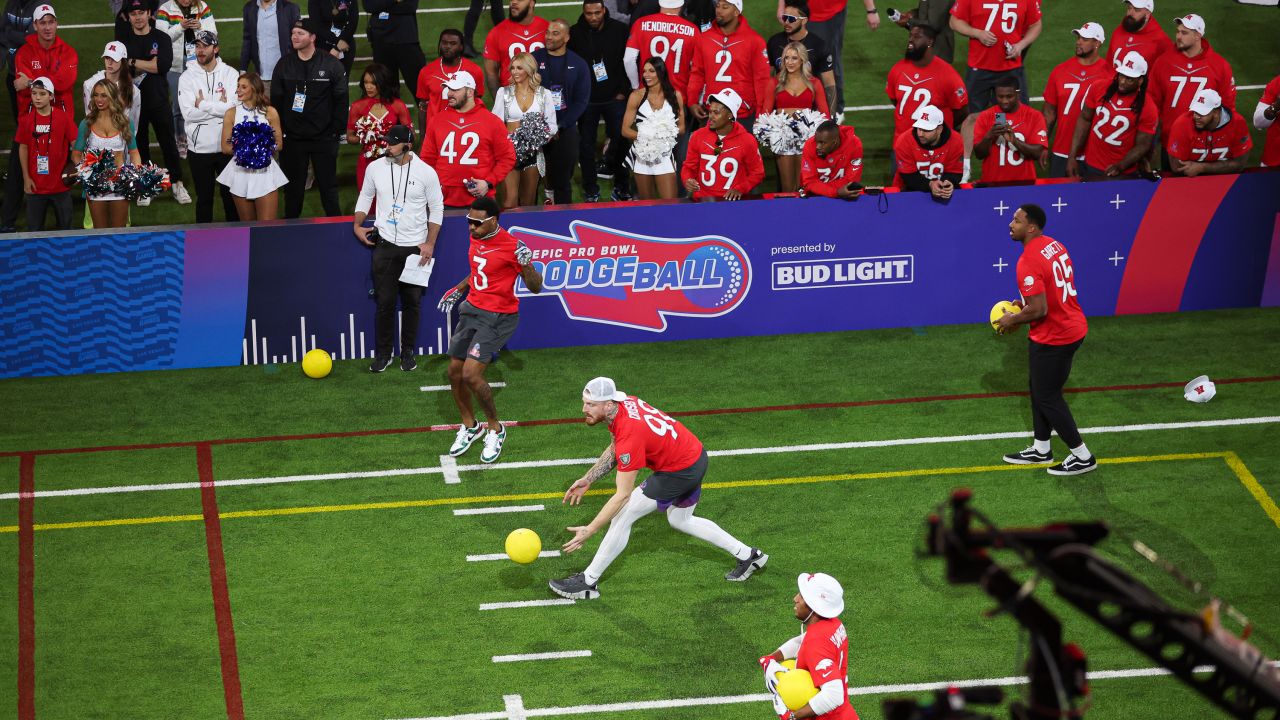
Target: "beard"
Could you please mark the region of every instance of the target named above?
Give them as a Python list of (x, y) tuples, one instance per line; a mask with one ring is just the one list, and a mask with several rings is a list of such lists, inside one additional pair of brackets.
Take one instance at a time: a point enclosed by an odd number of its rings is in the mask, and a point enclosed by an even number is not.
[(1145, 20), (1140, 21), (1128, 16), (1125, 16), (1122, 21), (1122, 26), (1127, 32), (1134, 33), (1138, 32), (1145, 26)]
[(905, 60), (914, 61), (920, 61), (926, 54), (929, 48), (925, 47), (913, 48), (909, 46), (904, 53)]
[(508, 15), (510, 20), (517, 23), (522, 22), (527, 16), (529, 11), (526, 6), (526, 9), (518, 14), (517, 13), (514, 8), (509, 8), (509, 12)]

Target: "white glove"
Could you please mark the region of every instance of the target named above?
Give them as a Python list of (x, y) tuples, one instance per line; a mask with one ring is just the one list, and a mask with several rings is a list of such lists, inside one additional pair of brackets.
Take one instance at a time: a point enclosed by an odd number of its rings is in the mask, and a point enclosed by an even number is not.
[(787, 670), (782, 665), (775, 660), (771, 659), (765, 667), (764, 672), (764, 679), (766, 690), (771, 693), (776, 693), (776, 688), (778, 680), (777, 674)]
[(515, 258), (518, 264), (523, 267), (528, 266), (532, 261), (533, 254), (530, 248), (529, 249), (523, 240), (518, 240), (515, 252)]

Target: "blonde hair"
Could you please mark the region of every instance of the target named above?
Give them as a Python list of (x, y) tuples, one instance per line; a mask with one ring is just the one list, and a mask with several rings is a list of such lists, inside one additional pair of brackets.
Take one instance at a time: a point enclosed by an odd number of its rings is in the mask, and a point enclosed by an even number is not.
[[(530, 85), (535, 91), (540, 87), (541, 79), (536, 62), (530, 53), (524, 52), (511, 57), (510, 66), (514, 66), (518, 65), (525, 71), (529, 78)], [(513, 80), (510, 86), (514, 89), (515, 82)]]
[(92, 95), (96, 95), (99, 88), (103, 89), (108, 98), (109, 103), (105, 112), (118, 130), (126, 144), (132, 139), (133, 131), (130, 121), (125, 112), (118, 88), (115, 83), (104, 78), (95, 83), (91, 92), (91, 102), (86, 118), (90, 126), (94, 125), (98, 120), (100, 113), (97, 103), (92, 101)]
[(788, 51), (795, 52), (801, 61), (801, 65), (799, 73), (805, 81), (806, 85), (811, 85), (813, 79), (812, 68), (807, 49), (802, 43), (793, 41), (787, 44), (784, 48), (780, 58), (777, 87), (775, 91), (782, 91), (790, 78), (790, 73), (786, 70), (785, 59)]
[(249, 82), (252, 92), (249, 98), (251, 109), (263, 112), (272, 105), (271, 104), (266, 89), (265, 84), (257, 72), (247, 71), (239, 75), (238, 80), (246, 80)]

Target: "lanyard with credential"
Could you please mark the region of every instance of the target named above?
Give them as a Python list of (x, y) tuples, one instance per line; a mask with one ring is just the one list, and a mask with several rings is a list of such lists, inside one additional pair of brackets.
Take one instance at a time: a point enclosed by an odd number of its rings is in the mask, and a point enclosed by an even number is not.
[(411, 161), (404, 163), (404, 169), (401, 176), (402, 189), (399, 194), (399, 201), (397, 197), (395, 167), (396, 161), (389, 158), (393, 164), (390, 172), (392, 188), (392, 206), (388, 221), (395, 227), (395, 237), (393, 241), (398, 241), (399, 224), (399, 214), (407, 200), (408, 184), (408, 176), (411, 169)]

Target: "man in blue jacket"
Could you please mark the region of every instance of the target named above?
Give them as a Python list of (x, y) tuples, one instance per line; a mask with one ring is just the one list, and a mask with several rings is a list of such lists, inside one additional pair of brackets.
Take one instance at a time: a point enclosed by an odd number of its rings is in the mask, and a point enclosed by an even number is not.
[(579, 146), (578, 121), (586, 109), (591, 91), (591, 77), (587, 61), (567, 48), (570, 32), (568, 23), (562, 19), (550, 21), (545, 40), (545, 47), (533, 51), (532, 55), (538, 66), (542, 86), (551, 92), (556, 108), (558, 132), (544, 148), (547, 171), (546, 184), (554, 203), (565, 204), (572, 202), (572, 175), (578, 159)]

